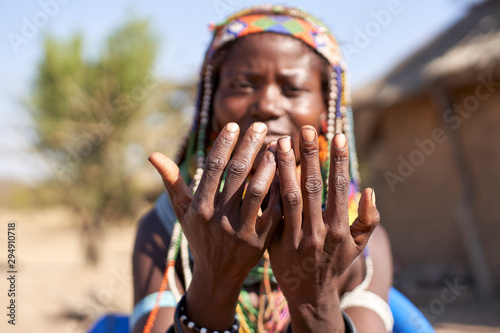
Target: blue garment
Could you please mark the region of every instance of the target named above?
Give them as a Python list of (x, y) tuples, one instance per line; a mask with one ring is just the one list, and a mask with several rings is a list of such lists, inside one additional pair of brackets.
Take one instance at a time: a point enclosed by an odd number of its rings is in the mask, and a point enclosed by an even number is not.
[(125, 315), (117, 314), (109, 314), (104, 316), (103, 316), (96, 321), (87, 332), (90, 333), (129, 333), (129, 317)]
[(156, 202), (154, 208), (155, 212), (160, 220), (162, 225), (165, 229), (168, 235), (172, 235), (173, 229), (174, 224), (176, 220), (175, 212), (174, 211), (167, 192), (164, 191), (159, 197)]
[[(155, 305), (157, 297), (159, 292), (155, 292), (146, 296), (139, 302), (135, 306), (132, 314), (129, 319), (129, 324), (130, 330), (131, 332), (139, 320), (144, 316), (152, 311)], [(171, 291), (164, 291), (161, 296), (159, 303), (160, 308), (165, 307), (176, 307), (177, 303)]]
[(434, 333), (435, 331), (429, 322), (419, 309), (399, 291), (392, 287), (389, 292), (389, 297), (388, 299), (390, 307), (394, 317), (394, 322), (393, 333)]

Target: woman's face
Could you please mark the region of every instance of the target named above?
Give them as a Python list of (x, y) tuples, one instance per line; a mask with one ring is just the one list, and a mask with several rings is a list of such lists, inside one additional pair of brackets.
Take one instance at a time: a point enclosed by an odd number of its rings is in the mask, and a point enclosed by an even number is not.
[[(240, 137), (244, 134), (251, 124), (258, 121), (265, 123), (268, 128), (267, 135), (262, 151), (271, 140), (276, 140), (285, 135), (291, 136), (295, 144), (298, 144), (300, 128), (305, 125), (312, 125), (319, 131), (321, 122), (326, 116), (326, 109), (322, 89), (321, 72), (322, 68), (319, 56), (301, 41), (289, 36), (270, 33), (248, 35), (237, 41), (228, 53), (220, 69), (219, 79), (214, 98), (214, 112), (212, 128), (219, 131), (227, 122), (236, 122), (240, 127)], [(256, 163), (261, 159), (258, 155)]]

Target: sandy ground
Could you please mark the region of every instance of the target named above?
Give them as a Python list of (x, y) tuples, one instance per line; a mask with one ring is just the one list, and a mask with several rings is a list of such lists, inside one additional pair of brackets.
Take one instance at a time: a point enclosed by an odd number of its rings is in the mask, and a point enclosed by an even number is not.
[[(135, 226), (110, 227), (103, 230), (103, 255), (101, 263), (95, 268), (85, 266), (77, 230), (70, 226), (75, 223), (74, 217), (67, 210), (56, 208), (39, 211), (0, 211), (0, 269), (2, 278), (0, 280), (0, 307), (4, 313), (0, 317), (0, 332), (35, 332), (68, 333), (85, 332), (93, 321), (106, 312), (129, 313), (132, 307), (132, 293), (131, 254), (134, 238)], [(432, 322), (438, 333), (465, 332), (500, 332), (500, 300), (491, 300), (487, 302), (475, 301), (473, 295), (469, 295), (447, 306)], [(16, 326), (7, 323), (8, 290), (7, 255), (6, 241), (8, 221), (16, 221), (16, 280)], [(422, 304), (430, 304), (424, 300)]]

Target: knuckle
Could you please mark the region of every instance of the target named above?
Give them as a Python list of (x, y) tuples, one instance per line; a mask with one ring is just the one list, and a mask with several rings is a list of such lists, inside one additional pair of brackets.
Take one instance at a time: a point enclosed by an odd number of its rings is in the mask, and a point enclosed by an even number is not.
[(244, 175), (246, 172), (248, 168), (248, 164), (245, 162), (241, 160), (236, 160), (238, 159), (230, 161), (230, 162), (228, 166), (228, 171), (233, 174), (238, 175)]
[(203, 205), (199, 204), (199, 202), (195, 202), (194, 205), (193, 210), (193, 214), (196, 218), (197, 219), (202, 221), (206, 221), (210, 220), (211, 216), (210, 211), (208, 208)]
[(307, 159), (314, 159), (318, 157), (319, 153), (318, 149), (315, 145), (314, 147), (307, 147), (303, 148), (302, 153), (303, 157)]
[(315, 236), (311, 236), (304, 240), (304, 242), (308, 248), (316, 250), (322, 249), (324, 246), (324, 240), (323, 238), (318, 236), (319, 235), (313, 235)]
[(322, 179), (318, 176), (307, 176), (305, 182), (305, 188), (308, 193), (313, 194), (321, 193), (323, 188), (323, 184)]
[(238, 242), (242, 242), (246, 243), (247, 237), (247, 236), (244, 229), (234, 230), (234, 237)]
[(251, 133), (247, 133), (244, 137), (244, 142), (251, 146), (253, 148), (259, 145), (262, 135), (261, 133), (253, 132), (249, 132)]
[(245, 151), (245, 155), (252, 155), (252, 153), (260, 149), (261, 144), (262, 134), (251, 131), (248, 131), (244, 136), (241, 141), (240, 147), (239, 149)]
[(301, 201), (301, 195), (299, 191), (295, 190), (290, 190), (292, 191), (285, 191), (284, 195), (283, 196), (283, 200), (285, 204), (291, 206), (295, 206), (300, 205)]
[(275, 165), (276, 163), (275, 155), (271, 152), (270, 151), (266, 151), (263, 157), (262, 161), (266, 163), (267, 164), (271, 164)]
[(230, 148), (233, 144), (235, 139), (235, 135), (236, 134), (223, 131), (219, 137), (217, 139), (216, 145), (219, 146), (221, 146), (222, 149), (226, 149)]
[(266, 194), (266, 184), (265, 184), (261, 181), (257, 181), (251, 186), (249, 186), (247, 190), (248, 195), (252, 198), (260, 198), (265, 196)]
[(349, 179), (346, 177), (342, 175), (334, 178), (333, 185), (336, 190), (343, 193), (349, 191)]
[(338, 164), (344, 164), (348, 163), (348, 157), (343, 155), (335, 155), (334, 158), (335, 163)]
[(374, 219), (370, 225), (369, 223), (370, 232), (374, 231), (377, 226), (379, 225), (380, 221), (380, 219), (378, 218), (376, 219)]
[(281, 157), (279, 161), (280, 166), (283, 168), (295, 168), (296, 166), (295, 156), (292, 154), (288, 154), (286, 155)]
[(258, 237), (251, 229), (247, 228), (242, 228), (240, 229), (235, 231), (234, 235), (236, 239), (237, 239), (241, 242), (244, 243), (249, 246), (255, 248), (261, 248), (263, 243), (263, 240)]
[(205, 164), (205, 170), (212, 173), (221, 172), (223, 171), (226, 163), (225, 164), (225, 160), (222, 156), (216, 155), (210, 155), (207, 159), (206, 163)]
[(345, 228), (334, 227), (336, 228), (330, 228), (328, 231), (327, 243), (330, 247), (334, 244), (336, 244), (344, 242), (347, 238), (348, 234), (348, 230)]
[(374, 228), (379, 224), (380, 220), (380, 215), (378, 211), (376, 211), (373, 215), (369, 214), (359, 216), (359, 218), (363, 224), (370, 228)]

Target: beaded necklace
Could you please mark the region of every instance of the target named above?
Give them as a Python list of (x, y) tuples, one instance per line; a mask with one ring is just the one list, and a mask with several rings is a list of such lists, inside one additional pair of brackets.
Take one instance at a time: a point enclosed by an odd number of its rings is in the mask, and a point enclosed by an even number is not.
[[(303, 41), (328, 60), (332, 67), (329, 85), (330, 90), (327, 106), (327, 119), (322, 125), (322, 132), (319, 136), (321, 174), (325, 185), (323, 189), (323, 208), (325, 208), (328, 189), (329, 156), (331, 141), (336, 133), (345, 133), (349, 146), (349, 169), (351, 178), (349, 192), (349, 221), (353, 222), (357, 214), (357, 203), (360, 196), (359, 189), (360, 181), (353, 129), (353, 120), (345, 67), (337, 42), (322, 22), (303, 11), (278, 5), (263, 5), (244, 10), (232, 16), (221, 24), (211, 26), (214, 33), (212, 41), (207, 51), (198, 88), (196, 111), (191, 131), (181, 145), (176, 160), (185, 181), (190, 184), (193, 192), (197, 189), (203, 174), (205, 160), (210, 147), (207, 126), (211, 120), (211, 113), (213, 93), (213, 73), (214, 67), (211, 61), (217, 50), (227, 43), (249, 34), (261, 32), (279, 33), (292, 36)], [(286, 300), (279, 288), (274, 291), (270, 282), (275, 281), (266, 251), (260, 265), (256, 266), (248, 275), (254, 281), (259, 281), (260, 285), (258, 308), (253, 306), (249, 294), (245, 289), (241, 290), (235, 311), (240, 322), (240, 333), (267, 332), (282, 332), (289, 321), (289, 313)], [(189, 288), (192, 275), (190, 267), (188, 244), (178, 220), (174, 225), (167, 258), (167, 266), (155, 305), (148, 318), (143, 333), (150, 333), (159, 310), (159, 301), (163, 292), (169, 287), (178, 303), (182, 296), (177, 287), (175, 276), (175, 263), (180, 252), (185, 283), (185, 290)], [(195, 164), (194, 173), (190, 167)]]

